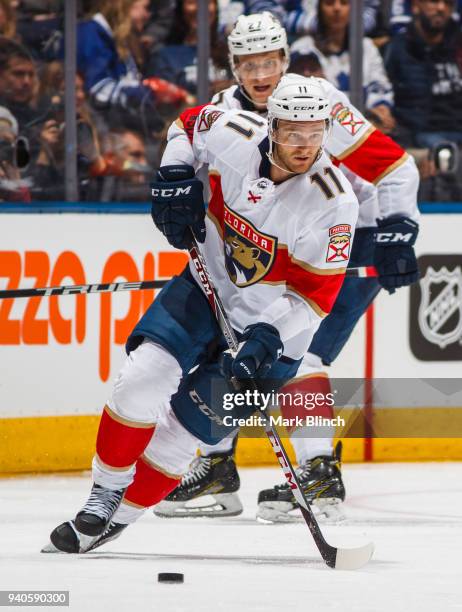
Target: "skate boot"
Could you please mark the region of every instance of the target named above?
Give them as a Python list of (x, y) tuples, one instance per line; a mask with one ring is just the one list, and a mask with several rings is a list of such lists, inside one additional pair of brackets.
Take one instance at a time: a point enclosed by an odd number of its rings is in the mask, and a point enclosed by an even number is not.
[[(233, 450), (229, 453), (216, 453), (205, 457), (200, 456), (195, 459), (189, 471), (184, 475), (180, 485), (161, 502), (154, 507), (154, 514), (161, 517), (202, 517), (235, 516), (242, 513), (243, 508), (237, 493), (240, 486), (240, 481), (233, 455)], [(208, 504), (206, 496), (211, 496)], [(198, 503), (198, 498), (204, 498)]]
[(82, 534), (95, 537), (102, 534), (105, 530), (121, 502), (126, 489), (112, 490), (94, 483), (93, 485), (90, 496), (83, 508), (78, 512), (74, 520), (76, 529)]
[[(297, 476), (309, 503), (311, 504), (316, 515), (325, 522), (338, 522), (345, 519), (341, 503), (345, 500), (345, 490), (341, 475), (341, 456), (342, 444), (338, 441), (333, 456), (319, 456), (300, 465), (296, 470)], [(291, 522), (301, 520), (301, 516), (298, 510), (298, 505), (288, 484), (284, 484), (259, 492), (258, 499), (257, 519), (262, 522)]]
[(123, 530), (129, 525), (115, 523), (111, 521), (108, 527), (101, 535), (94, 537), (79, 533), (75, 526), (75, 521), (68, 521), (55, 528), (50, 535), (50, 543), (45, 546), (41, 552), (46, 553), (85, 553), (119, 537)]

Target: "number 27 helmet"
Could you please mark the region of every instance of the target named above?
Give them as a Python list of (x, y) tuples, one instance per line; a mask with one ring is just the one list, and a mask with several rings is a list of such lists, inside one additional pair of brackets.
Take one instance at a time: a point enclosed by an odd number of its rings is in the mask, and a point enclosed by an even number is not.
[(235, 57), (255, 54), (278, 50), (282, 50), (284, 56), (283, 73), (287, 70), (289, 59), (289, 51), (286, 32), (278, 20), (268, 11), (245, 16), (240, 16), (228, 37), (229, 60), (235, 78), (239, 83), (239, 78), (236, 74), (236, 70)]

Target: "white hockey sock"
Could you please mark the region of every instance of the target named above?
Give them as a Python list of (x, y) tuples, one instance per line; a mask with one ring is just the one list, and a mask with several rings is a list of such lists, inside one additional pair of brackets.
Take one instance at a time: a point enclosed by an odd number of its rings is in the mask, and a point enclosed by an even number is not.
[(126, 504), (123, 500), (119, 507), (115, 513), (112, 519), (113, 523), (127, 524), (131, 524), (137, 521), (145, 512), (146, 508), (138, 507), (134, 506), (130, 504)]
[(295, 435), (302, 433), (299, 429), (290, 437), (295, 452), (297, 461), (299, 465), (320, 455), (332, 455), (333, 449), (332, 438), (310, 438), (302, 437)]
[(94, 483), (112, 490), (116, 490), (128, 487), (133, 481), (135, 470), (135, 464), (126, 470), (113, 470), (101, 464), (96, 455), (95, 455), (92, 462), (92, 472)]
[(208, 445), (202, 442), (199, 446), (200, 451), (202, 456), (208, 456), (215, 453), (228, 453), (231, 451), (236, 434), (232, 435), (225, 438), (219, 442), (215, 445)]

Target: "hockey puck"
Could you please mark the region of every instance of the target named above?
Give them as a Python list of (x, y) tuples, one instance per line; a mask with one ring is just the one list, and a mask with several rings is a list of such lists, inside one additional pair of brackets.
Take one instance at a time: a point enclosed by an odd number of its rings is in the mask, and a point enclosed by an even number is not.
[(184, 581), (184, 574), (180, 573), (159, 573), (158, 576), (158, 582), (165, 583), (183, 583)]

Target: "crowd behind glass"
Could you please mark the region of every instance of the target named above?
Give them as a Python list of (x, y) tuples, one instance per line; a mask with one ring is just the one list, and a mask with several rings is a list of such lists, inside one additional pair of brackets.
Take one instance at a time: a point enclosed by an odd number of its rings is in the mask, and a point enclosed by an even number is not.
[[(78, 9), (76, 90), (79, 200), (86, 201), (147, 201), (149, 196), (147, 185), (159, 161), (168, 124), (185, 108), (196, 103), (198, 26), (197, 21), (197, 0), (80, 0)], [(380, 130), (391, 135), (415, 157), (422, 178), (420, 200), (462, 201), (459, 154), (462, 143), (462, 32), (459, 18), (462, 0), (364, 0), (363, 80), (365, 114)], [(0, 202), (60, 201), (65, 199), (64, 162), (64, 17), (62, 0), (0, 0)], [(286, 28), (290, 39), (290, 72), (325, 77), (343, 91), (349, 92), (349, 26), (350, 0), (208, 0), (211, 52), (209, 68), (210, 96), (234, 83), (229, 66), (226, 38), (238, 16), (268, 10), (277, 16)]]

